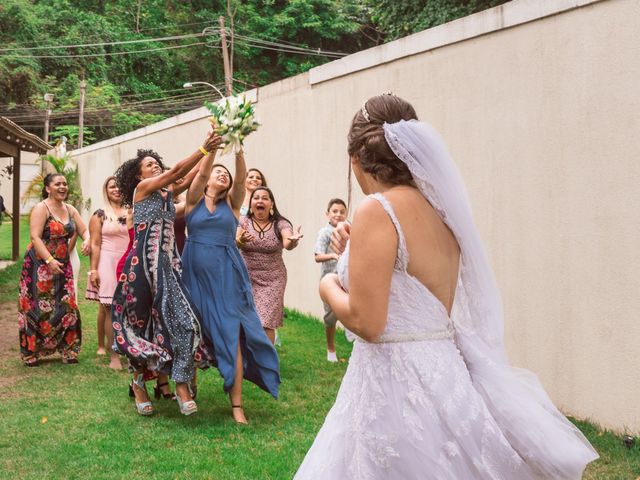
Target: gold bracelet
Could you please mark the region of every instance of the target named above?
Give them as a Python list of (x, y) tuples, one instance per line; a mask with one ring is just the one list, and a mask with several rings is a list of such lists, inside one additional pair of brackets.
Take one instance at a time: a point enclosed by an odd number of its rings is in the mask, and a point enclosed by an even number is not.
[(51, 263), (54, 259), (54, 258), (51, 254), (45, 261), (45, 262), (47, 265)]
[(202, 145), (201, 147), (200, 145), (199, 150), (204, 156), (209, 155), (210, 151), (209, 153)]

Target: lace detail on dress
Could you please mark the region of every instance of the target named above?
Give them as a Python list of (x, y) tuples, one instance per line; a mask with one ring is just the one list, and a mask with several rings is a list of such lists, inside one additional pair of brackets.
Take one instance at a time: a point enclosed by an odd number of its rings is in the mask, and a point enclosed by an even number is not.
[(412, 152), (408, 150), (406, 146), (401, 143), (395, 134), (385, 130), (385, 138), (390, 145), (392, 150), (402, 162), (406, 164), (410, 171), (421, 192), (426, 195), (429, 202), (438, 213), (442, 220), (446, 222), (446, 212), (442, 207), (437, 195), (436, 191), (426, 177), (416, 175), (416, 172), (420, 172), (423, 170), (416, 160), (416, 155)]
[[(500, 383), (488, 386), (497, 389), (489, 402), (482, 385), (477, 385), (459, 348), (459, 342), (470, 342), (464, 325), (456, 325), (454, 338), (445, 334), (453, 325), (443, 304), (421, 283), (406, 271), (408, 256), (401, 227), (390, 204), (383, 195), (377, 194), (372, 197), (381, 202), (394, 224), (399, 237), (396, 267), (392, 273), (387, 323), (381, 338), (397, 340), (380, 343), (370, 343), (360, 339), (354, 343), (351, 359), (335, 403), (296, 475), (295, 480), (386, 480), (390, 479), (423, 480), (506, 480), (579, 479), (584, 465), (575, 460), (592, 455), (576, 442), (571, 425), (563, 419), (552, 427), (548, 410), (540, 408), (530, 394), (519, 396), (525, 403), (515, 406), (526, 417), (531, 417), (525, 431), (518, 416), (513, 423), (505, 422), (505, 414), (496, 409), (495, 400), (512, 392), (496, 388)], [(456, 294), (456, 315), (469, 315), (465, 285), (459, 276)], [(350, 248), (349, 243), (338, 263), (337, 270), (341, 284), (348, 291), (348, 260)], [(506, 375), (494, 367), (490, 358), (485, 358), (487, 368), (483, 373), (491, 380)], [(525, 439), (514, 438), (511, 428), (515, 426)], [(507, 382), (505, 387), (519, 389), (515, 382)]]

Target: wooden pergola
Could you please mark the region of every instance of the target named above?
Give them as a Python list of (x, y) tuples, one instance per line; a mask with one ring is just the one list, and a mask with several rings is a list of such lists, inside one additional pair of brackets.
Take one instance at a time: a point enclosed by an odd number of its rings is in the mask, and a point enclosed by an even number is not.
[(12, 180), (13, 178), (12, 199), (13, 206), (12, 213), (13, 218), (12, 247), (12, 260), (17, 260), (19, 255), (20, 192), (20, 177), (21, 151), (43, 154), (54, 148), (45, 142), (37, 136), (26, 131), (12, 121), (5, 117), (0, 116), (0, 157), (13, 157), (13, 163)]

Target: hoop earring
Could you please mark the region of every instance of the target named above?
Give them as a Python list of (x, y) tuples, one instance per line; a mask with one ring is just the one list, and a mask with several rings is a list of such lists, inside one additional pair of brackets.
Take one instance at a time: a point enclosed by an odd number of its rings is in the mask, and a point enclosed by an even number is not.
[(248, 213), (250, 214), (254, 214), (253, 213), (252, 209), (249, 209)]
[(274, 212), (274, 210), (272, 209), (270, 209), (270, 216), (273, 216)]

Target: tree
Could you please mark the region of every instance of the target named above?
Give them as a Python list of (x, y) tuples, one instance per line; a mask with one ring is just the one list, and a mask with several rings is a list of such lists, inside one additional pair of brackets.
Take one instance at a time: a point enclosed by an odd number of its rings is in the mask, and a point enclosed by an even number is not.
[(421, 1), (409, 0), (363, 0), (370, 17), (372, 23), (383, 32), (386, 41), (397, 39), (480, 11), (505, 3), (508, 0), (425, 0)]
[[(49, 136), (52, 141), (55, 141), (62, 138), (63, 136), (67, 138), (67, 148), (76, 148), (80, 130), (77, 125), (62, 125), (57, 127), (52, 131), (50, 132)], [(87, 145), (88, 144), (95, 140), (95, 136), (92, 130), (85, 127), (83, 130), (84, 139)]]

